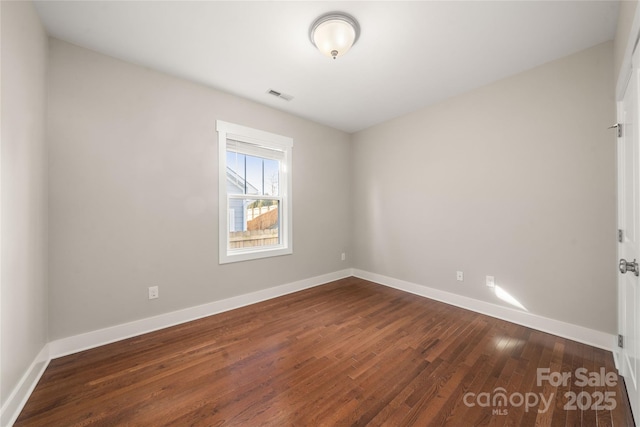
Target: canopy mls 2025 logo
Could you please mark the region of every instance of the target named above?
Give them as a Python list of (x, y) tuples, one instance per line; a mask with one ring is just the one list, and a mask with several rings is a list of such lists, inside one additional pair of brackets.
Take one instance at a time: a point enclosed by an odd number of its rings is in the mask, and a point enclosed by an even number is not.
[[(507, 415), (510, 407), (524, 407), (526, 413), (535, 408), (538, 413), (544, 413), (548, 411), (555, 398), (555, 391), (547, 394), (543, 392), (528, 392), (524, 393), (518, 392), (507, 393), (506, 388), (498, 387), (491, 392), (483, 392), (479, 393), (469, 392), (464, 395), (463, 402), (468, 407), (492, 407), (492, 415)], [(615, 387), (618, 382), (618, 375), (613, 372), (608, 372), (603, 368), (596, 372), (591, 372), (584, 368), (579, 368), (572, 372), (551, 372), (550, 368), (537, 368), (537, 386), (541, 387), (547, 384), (553, 388), (570, 386), (570, 381), (575, 388), (590, 387)], [(590, 393), (585, 391), (568, 391), (564, 393), (565, 403), (563, 409), (568, 411), (575, 410), (612, 410), (616, 408), (615, 391), (594, 391)]]

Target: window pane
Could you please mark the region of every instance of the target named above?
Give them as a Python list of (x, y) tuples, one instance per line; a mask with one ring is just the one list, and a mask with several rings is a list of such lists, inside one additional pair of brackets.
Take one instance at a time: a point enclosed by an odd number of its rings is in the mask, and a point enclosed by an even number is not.
[(246, 177), (245, 168), (245, 155), (234, 152), (227, 151), (227, 194), (245, 194)]
[(264, 190), (262, 194), (266, 195), (279, 196), (279, 161), (275, 160), (265, 159), (264, 164), (264, 181), (265, 185)]
[[(250, 199), (229, 198), (229, 211), (234, 211), (234, 218), (233, 222), (237, 231), (229, 230), (229, 249), (239, 249), (255, 247), (276, 245), (280, 244), (279, 224), (280, 208), (280, 204), (279, 200), (265, 199), (256, 200)], [(242, 224), (242, 228), (238, 227)]]
[(262, 192), (263, 184), (263, 169), (262, 165), (264, 159), (252, 156), (246, 155), (246, 168), (247, 190), (245, 194), (265, 194)]
[(270, 195), (275, 196), (279, 194), (279, 173), (280, 165), (278, 160), (268, 159), (239, 153), (232, 151), (227, 151), (227, 190), (228, 194)]

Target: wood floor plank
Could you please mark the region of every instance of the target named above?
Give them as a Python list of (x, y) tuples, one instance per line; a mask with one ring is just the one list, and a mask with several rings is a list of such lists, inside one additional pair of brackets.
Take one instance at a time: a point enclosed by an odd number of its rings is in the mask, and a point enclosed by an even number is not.
[[(611, 353), (548, 334), (352, 277), (242, 308), (53, 360), (49, 365), (16, 422), (16, 426), (290, 426), (367, 426), (481, 426), (632, 426), (632, 419), (622, 379), (614, 386), (577, 386), (574, 378), (565, 385), (538, 384), (538, 367), (561, 373), (583, 368), (595, 372), (615, 372)], [(615, 409), (565, 410), (567, 392), (608, 393), (615, 394)], [(508, 396), (531, 393), (554, 398), (548, 412), (538, 412), (543, 406), (495, 405), (494, 399), (499, 391)], [(487, 406), (480, 396), (490, 398)]]

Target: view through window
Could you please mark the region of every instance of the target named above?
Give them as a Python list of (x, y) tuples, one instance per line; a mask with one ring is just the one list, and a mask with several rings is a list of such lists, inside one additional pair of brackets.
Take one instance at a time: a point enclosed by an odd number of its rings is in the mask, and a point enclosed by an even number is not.
[(279, 191), (280, 161), (272, 158), (267, 158), (249, 155), (236, 151), (238, 146), (242, 149), (242, 144), (236, 142), (232, 148), (227, 147), (227, 187), (229, 211), (229, 249), (235, 249), (260, 246), (280, 245), (279, 229), (280, 207)]

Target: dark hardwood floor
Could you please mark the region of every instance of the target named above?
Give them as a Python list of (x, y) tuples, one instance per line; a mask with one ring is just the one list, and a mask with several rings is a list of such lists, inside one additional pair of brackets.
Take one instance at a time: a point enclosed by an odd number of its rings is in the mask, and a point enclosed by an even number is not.
[[(606, 351), (355, 278), (347, 279), (61, 358), (52, 361), (18, 419), (16, 426), (164, 426), (272, 425), (281, 426), (387, 425), (392, 426), (633, 426), (622, 378), (614, 385), (583, 384), (576, 370), (616, 372), (611, 353)], [(569, 373), (571, 377), (566, 383), (538, 382), (538, 368), (549, 368), (549, 373)], [(574, 395), (579, 398), (575, 409), (566, 409)]]

